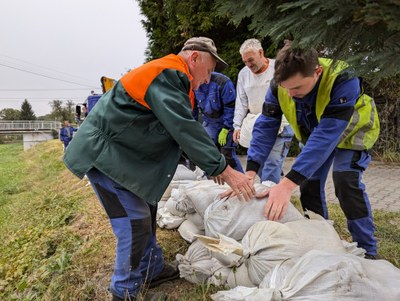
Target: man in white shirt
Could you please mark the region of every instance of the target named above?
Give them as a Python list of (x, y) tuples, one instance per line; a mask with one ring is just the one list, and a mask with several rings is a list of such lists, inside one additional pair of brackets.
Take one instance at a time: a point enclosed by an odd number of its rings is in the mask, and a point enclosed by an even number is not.
[[(233, 124), (234, 128), (233, 139), (244, 147), (249, 148), (251, 139), (253, 127), (256, 120), (262, 111), (266, 93), (268, 89), (274, 73), (274, 64), (275, 60), (266, 58), (260, 41), (256, 39), (247, 39), (241, 46), (239, 51), (243, 61), (246, 66), (239, 72), (237, 84), (237, 92)], [(261, 181), (270, 181), (279, 183), (281, 177), (283, 161), (286, 158), (293, 135), (293, 132), (286, 119), (283, 116), (281, 126), (274, 146), (269, 156), (264, 164), (263, 168), (260, 168), (259, 174)]]

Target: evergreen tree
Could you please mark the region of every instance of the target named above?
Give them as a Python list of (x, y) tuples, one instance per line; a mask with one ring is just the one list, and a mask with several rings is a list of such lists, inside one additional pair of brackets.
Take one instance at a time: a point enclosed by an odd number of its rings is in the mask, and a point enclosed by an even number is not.
[(31, 104), (29, 103), (27, 99), (25, 99), (22, 104), (21, 106), (20, 117), (19, 119), (22, 120), (36, 120), (36, 117), (34, 112), (33, 112)]
[(324, 48), (329, 56), (335, 59), (341, 59), (352, 65), (360, 75), (368, 79), (370, 83), (377, 84), (381, 79), (393, 76), (400, 73), (400, 2), (389, 0), (374, 1), (370, 0), (339, 0), (335, 1), (301, 0), (292, 1), (286, 0), (256, 0), (252, 1), (242, 0), (217, 0), (219, 13), (223, 16), (229, 15), (236, 24), (240, 24), (244, 20), (250, 18), (251, 22), (249, 29), (263, 37), (270, 36), (277, 47), (285, 39), (292, 39), (295, 44), (305, 48), (309, 47)]
[[(248, 29), (249, 20), (243, 20), (236, 26), (228, 19), (227, 15), (218, 15), (215, 6), (215, 0), (206, 0), (202, 1), (196, 0), (181, 1), (175, 0), (138, 0), (141, 11), (145, 18), (142, 23), (147, 33), (149, 43), (146, 53), (147, 60), (158, 58), (171, 53), (177, 54), (181, 49), (185, 41), (190, 38), (196, 36), (205, 36), (213, 39), (220, 55), (230, 65), (224, 72), (235, 83), (237, 78), (237, 74), (244, 65), (239, 54), (239, 49), (244, 40), (255, 37), (254, 31)], [(271, 44), (268, 38), (263, 41), (266, 50)]]

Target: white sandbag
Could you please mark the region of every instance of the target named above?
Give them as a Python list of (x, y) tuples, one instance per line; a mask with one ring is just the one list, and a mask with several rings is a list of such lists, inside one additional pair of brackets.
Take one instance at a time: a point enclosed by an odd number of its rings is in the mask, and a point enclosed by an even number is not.
[(211, 299), (214, 301), (269, 301), (267, 300), (274, 301), (282, 301), (279, 291), (275, 291), (271, 289), (260, 289), (256, 287), (249, 287), (239, 286), (229, 290), (219, 291), (216, 293), (211, 295)]
[(177, 202), (175, 198), (171, 196), (167, 201), (164, 207), (167, 210), (173, 215), (183, 217), (186, 215), (186, 212), (183, 212), (179, 210), (180, 208), (181, 207), (177, 208)]
[(189, 185), (193, 183), (195, 181), (193, 180), (172, 180), (169, 185), (174, 189), (175, 187), (175, 189), (179, 187), (181, 185)]
[(250, 146), (250, 142), (252, 138), (252, 131), (256, 120), (259, 116), (261, 114), (254, 114), (248, 113), (244, 119), (243, 119), (240, 132), (239, 143), (242, 147), (249, 148)]
[[(218, 199), (208, 206), (204, 215), (204, 223), (206, 236), (217, 237), (219, 233), (237, 240), (241, 240), (249, 228), (256, 223), (260, 221), (267, 221), (263, 214), (265, 205), (268, 199), (268, 198), (259, 199), (253, 198), (247, 202), (241, 201), (236, 197), (232, 197), (226, 200), (222, 200)], [(286, 213), (278, 222), (285, 223), (291, 221), (300, 220), (304, 219), (301, 213), (294, 207), (292, 203), (289, 203)], [(256, 191), (259, 192), (267, 188), (263, 184), (255, 184)]]
[(166, 202), (167, 201), (159, 201), (158, 204), (157, 210), (158, 208), (158, 210), (164, 207)]
[(182, 164), (178, 164), (177, 168), (173, 177), (174, 182), (175, 181), (178, 180), (197, 180), (197, 175), (191, 170)]
[(268, 272), (278, 264), (287, 259), (301, 256), (303, 254), (301, 246), (302, 243), (295, 232), (284, 224), (271, 221), (265, 221), (263, 222), (259, 222), (250, 228), (244, 236), (242, 241), (243, 255), (250, 279), (254, 285), (258, 286)]
[[(282, 294), (281, 300), (295, 301), (300, 300), (316, 301), (325, 300), (358, 301), (370, 300), (389, 301), (400, 300), (400, 270), (387, 261), (383, 260), (370, 260), (358, 257), (351, 254), (338, 254), (313, 250), (303, 255), (290, 270), (284, 277), (278, 276), (269, 278), (271, 282), (267, 283), (263, 282), (263, 287), (265, 286), (278, 291)], [(277, 264), (272, 273), (278, 274), (282, 272)]]
[(204, 227), (204, 222), (203, 218), (199, 213), (195, 212), (196, 213), (187, 213), (185, 217), (186, 217), (186, 219), (191, 221), (197, 228), (203, 232), (204, 232), (205, 228)]
[(289, 258), (296, 258), (313, 249), (328, 250), (338, 253), (345, 253), (346, 251), (333, 227), (324, 220), (305, 220), (307, 219), (282, 224), (277, 222), (269, 221), (259, 222), (249, 228), (240, 244), (231, 238), (219, 234), (219, 239), (210, 237), (197, 237), (212, 251), (221, 253), (217, 258), (222, 262), (220, 258), (232, 253), (242, 256), (244, 262), (248, 271), (249, 278), (254, 285), (259, 285), (267, 273), (278, 264)]
[(247, 268), (244, 263), (239, 266), (231, 269), (227, 279), (227, 283), (228, 287), (233, 288), (238, 286), (249, 287), (253, 287), (256, 285), (250, 280)]
[(321, 215), (314, 212), (310, 210), (305, 210), (304, 215), (307, 219), (314, 220), (323, 220), (330, 224), (330, 225), (334, 225), (334, 221), (332, 220), (326, 219), (322, 216)]
[(186, 218), (178, 216), (172, 215), (165, 207), (157, 210), (157, 218), (156, 218), (158, 226), (161, 228), (171, 229), (175, 229), (179, 227), (180, 225), (185, 219)]
[(287, 259), (282, 261), (276, 265), (268, 272), (260, 283), (258, 288), (269, 288), (271, 285), (272, 282), (274, 284), (273, 287), (276, 287), (280, 285), (277, 285), (282, 283), (289, 272), (300, 258), (302, 257), (300, 255), (299, 257), (295, 257), (290, 259)]
[(205, 172), (206, 171), (204, 171), (197, 166), (196, 165), (194, 172), (196, 176), (196, 180), (207, 180), (207, 176)]
[(178, 262), (178, 268), (180, 272), (180, 277), (185, 279), (190, 282), (196, 284), (203, 284), (207, 282), (208, 278), (212, 276), (213, 272), (212, 270), (214, 265), (216, 264), (216, 259), (212, 260), (211, 254), (209, 250), (202, 244), (196, 240), (189, 247), (185, 255), (177, 254), (176, 259)]
[(224, 286), (227, 284), (227, 280), (229, 275), (231, 271), (231, 268), (225, 267), (218, 264), (216, 264), (213, 268), (213, 273), (211, 277), (207, 280), (207, 284), (210, 284), (216, 286)]
[(176, 201), (176, 209), (181, 212), (185, 212), (186, 214), (195, 213), (196, 213), (195, 207), (194, 206), (187, 196), (185, 187), (187, 186), (185, 185), (179, 185), (177, 188), (173, 189), (172, 193), (172, 197), (174, 197)]
[(324, 250), (332, 252), (345, 254), (346, 251), (340, 238), (334, 227), (325, 220), (312, 220), (305, 219), (286, 223), (284, 224), (293, 231), (298, 237), (303, 254), (311, 250)]
[(344, 240), (341, 240), (342, 244), (346, 251), (346, 253), (352, 254), (359, 257), (364, 258), (366, 253), (366, 250), (358, 247), (358, 243), (356, 242), (354, 242), (350, 243)]
[(189, 220), (186, 220), (179, 226), (178, 231), (182, 238), (186, 240), (187, 242), (191, 243), (196, 239), (194, 235), (194, 234), (198, 234), (203, 235), (204, 233), (204, 231), (200, 230), (194, 223)]
[(214, 202), (214, 200), (218, 198), (219, 195), (229, 189), (229, 185), (219, 185), (211, 180), (204, 180), (202, 181), (198, 181), (184, 187), (185, 192), (187, 197), (187, 201), (192, 203), (195, 210), (198, 213), (203, 217), (205, 211), (210, 204)]

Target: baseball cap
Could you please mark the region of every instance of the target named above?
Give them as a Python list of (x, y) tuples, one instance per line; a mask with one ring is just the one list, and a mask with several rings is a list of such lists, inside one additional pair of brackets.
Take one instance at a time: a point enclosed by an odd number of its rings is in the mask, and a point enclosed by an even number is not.
[(209, 38), (205, 37), (192, 37), (186, 41), (182, 49), (182, 51), (190, 50), (194, 50), (206, 52), (209, 52), (217, 61), (216, 67), (216, 71), (221, 71), (227, 67), (228, 65), (223, 59), (218, 56), (216, 47), (213, 40)]

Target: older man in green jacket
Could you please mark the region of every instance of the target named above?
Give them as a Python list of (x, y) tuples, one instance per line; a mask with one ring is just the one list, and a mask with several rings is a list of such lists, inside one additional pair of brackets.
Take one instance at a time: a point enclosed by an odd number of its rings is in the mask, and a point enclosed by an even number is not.
[[(117, 241), (115, 265), (110, 287), (114, 300), (122, 300), (127, 297), (137, 299), (142, 285), (147, 284), (151, 287), (179, 276), (177, 268), (164, 262), (161, 248), (157, 243), (155, 234), (157, 203), (172, 179), (182, 152), (186, 153), (192, 161), (220, 183), (226, 182), (240, 196), (247, 200), (255, 194), (252, 182), (247, 176), (234, 170), (226, 164), (225, 160), (200, 124), (192, 118), (194, 99), (193, 90), (197, 89), (201, 84), (209, 82), (211, 74), (215, 67), (223, 67), (227, 65), (218, 55), (213, 40), (203, 37), (188, 39), (178, 55), (172, 54), (145, 64), (131, 71), (122, 77), (113, 88), (103, 96), (92, 110), (80, 128), (65, 154), (64, 161), (68, 168), (81, 179), (86, 173), (109, 218)], [(147, 295), (157, 300), (161, 297)]]

